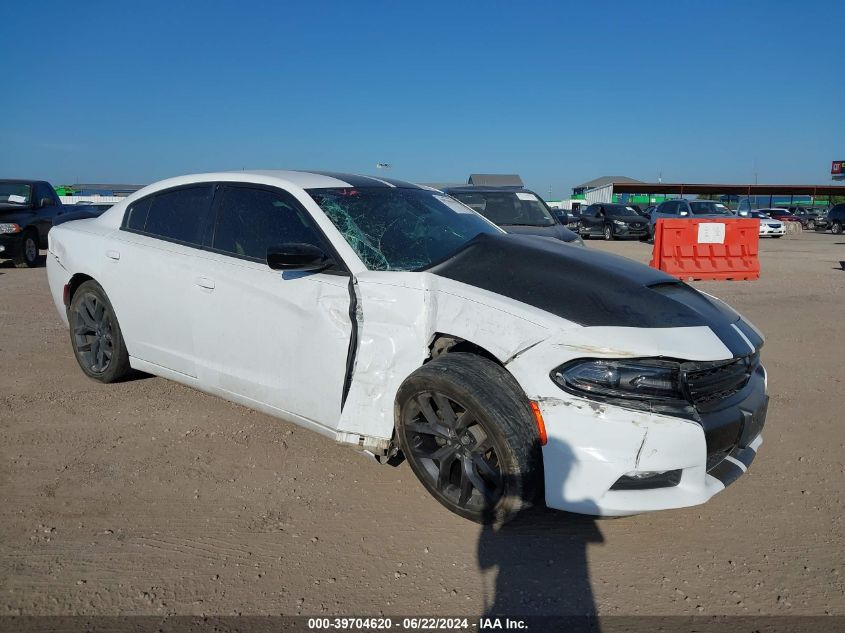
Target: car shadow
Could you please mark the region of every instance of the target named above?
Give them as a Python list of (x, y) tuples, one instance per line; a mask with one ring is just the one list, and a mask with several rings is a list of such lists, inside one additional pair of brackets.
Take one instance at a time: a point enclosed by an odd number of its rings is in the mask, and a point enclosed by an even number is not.
[[(598, 544), (604, 541), (595, 516), (574, 514), (537, 507), (524, 512), (505, 525), (486, 525), (482, 527), (477, 546), (478, 567), (485, 572), (485, 617), (528, 616), (570, 616), (577, 630), (597, 631), (596, 608), (590, 578), (587, 552), (589, 544)], [(567, 448), (568, 456), (557, 454), (555, 458), (568, 464), (573, 464), (573, 453)], [(493, 569), (496, 574), (491, 593), (486, 578)], [(596, 505), (581, 501), (580, 506), (587, 512)]]

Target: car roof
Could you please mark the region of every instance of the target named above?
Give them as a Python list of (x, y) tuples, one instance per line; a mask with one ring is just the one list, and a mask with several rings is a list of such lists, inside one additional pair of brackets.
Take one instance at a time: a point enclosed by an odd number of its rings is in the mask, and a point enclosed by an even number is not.
[(46, 183), (47, 182), (42, 180), (22, 179), (0, 179), (0, 183), (30, 184), (31, 185), (42, 183)]
[(277, 178), (287, 181), (304, 189), (315, 188), (362, 187), (411, 188), (422, 189), (419, 185), (409, 182), (390, 178), (370, 176), (343, 172), (324, 171), (288, 170), (239, 170), (235, 172), (228, 172), (263, 177)]
[(442, 188), (444, 192), (454, 192), (458, 193), (465, 192), (476, 192), (480, 193), (485, 192), (520, 192), (535, 193), (521, 186), (496, 186), (474, 185), (460, 185)]

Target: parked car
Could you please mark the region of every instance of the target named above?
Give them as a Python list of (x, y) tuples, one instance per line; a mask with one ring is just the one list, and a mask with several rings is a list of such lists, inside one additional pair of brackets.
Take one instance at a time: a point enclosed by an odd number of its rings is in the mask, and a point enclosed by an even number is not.
[(764, 208), (757, 211), (765, 213), (772, 218), (784, 222), (796, 222), (800, 223), (800, 218), (786, 209), (784, 208)]
[(841, 203), (833, 206), (825, 215), (817, 217), (815, 224), (815, 230), (820, 231), (825, 231), (829, 230), (834, 234), (838, 235), (843, 233), (843, 227), (845, 227), (845, 203)]
[(605, 203), (597, 203), (589, 206), (581, 215), (579, 227), (579, 233), (583, 239), (595, 236), (603, 236), (605, 240), (610, 240), (626, 238), (643, 238), (648, 236), (648, 220), (641, 215), (634, 207), (628, 205)]
[(61, 214), (56, 216), (53, 221), (53, 227), (73, 220), (95, 218), (101, 215), (113, 205), (112, 203), (77, 203), (74, 205), (65, 207), (66, 210)]
[(99, 217), (64, 223), (51, 231), (47, 268), (50, 291), (82, 372), (103, 384), (120, 380), (132, 368), (164, 377), (299, 424), (392, 464), (403, 456), (427, 490), (450, 511), (477, 521), (505, 520), (532, 503), (542, 489), (549, 507), (597, 515), (622, 515), (701, 504), (746, 472), (761, 444), (768, 399), (765, 372), (758, 356), (764, 339), (755, 327), (722, 302), (662, 272), (610, 253), (562, 247), (547, 239), (509, 234), (441, 192), (394, 180), (324, 172), (260, 171), (204, 174), (168, 179), (140, 190)]
[(55, 218), (66, 210), (52, 186), (47, 181), (25, 180), (0, 180), (0, 259), (12, 259), (16, 267), (23, 268), (37, 266), (39, 259), (39, 249), (47, 247), (47, 236)]
[(704, 200), (671, 199), (661, 203), (651, 211), (649, 222), (649, 237), (653, 240), (657, 219), (682, 219), (725, 218), (735, 216), (733, 212), (724, 204), (716, 201)]
[(579, 209), (570, 210), (564, 209), (551, 209), (552, 213), (559, 222), (571, 230), (577, 231), (581, 213)]
[(786, 233), (786, 229), (784, 223), (780, 221), (772, 219), (768, 214), (762, 211), (748, 211), (748, 216), (759, 220), (760, 222), (759, 237), (765, 237), (780, 238)]
[(569, 243), (584, 245), (578, 234), (564, 226), (554, 215), (542, 199), (532, 191), (519, 187), (490, 187), (467, 185), (465, 186), (445, 188), (443, 192), (460, 201), (509, 233), (550, 237)]
[(793, 213), (802, 224), (802, 228), (814, 231), (817, 218), (825, 213), (825, 209), (814, 207), (790, 207), (789, 211)]

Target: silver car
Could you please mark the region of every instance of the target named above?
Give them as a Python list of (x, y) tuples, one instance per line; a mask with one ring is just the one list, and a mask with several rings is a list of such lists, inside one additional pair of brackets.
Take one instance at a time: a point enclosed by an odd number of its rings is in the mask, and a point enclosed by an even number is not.
[(673, 199), (664, 201), (651, 211), (649, 222), (649, 238), (654, 239), (656, 223), (658, 219), (693, 219), (733, 217), (733, 214), (727, 206), (718, 201), (704, 200)]

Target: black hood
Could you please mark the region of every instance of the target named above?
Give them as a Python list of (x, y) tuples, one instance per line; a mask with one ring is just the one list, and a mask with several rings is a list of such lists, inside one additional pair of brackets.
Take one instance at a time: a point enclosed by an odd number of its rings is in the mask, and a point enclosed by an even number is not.
[(571, 248), (552, 241), (514, 235), (480, 234), (448, 259), (428, 269), (431, 273), (508, 297), (585, 326), (607, 326), (653, 328), (709, 326), (735, 355), (746, 355), (750, 350), (743, 336), (757, 349), (763, 341), (727, 304), (711, 299), (684, 283), (660, 271), (619, 256), (591, 249)]
[(511, 234), (528, 235), (551, 237), (566, 242), (576, 241), (579, 238), (577, 234), (562, 225), (557, 223), (547, 226), (504, 225), (499, 227)]
[(53, 220), (53, 226), (57, 226), (64, 223), (75, 220), (97, 218), (105, 212), (105, 209), (102, 210), (92, 206), (78, 205), (78, 207), (64, 213), (57, 215)]

